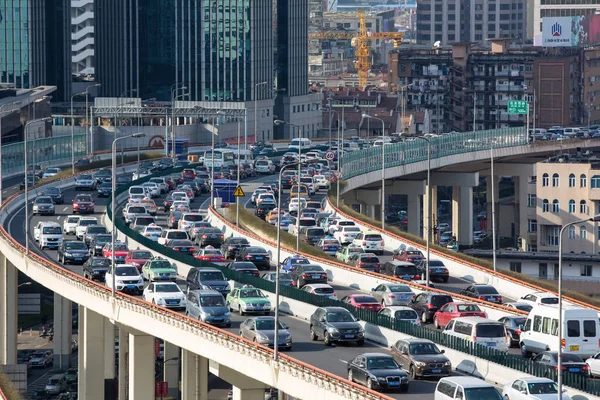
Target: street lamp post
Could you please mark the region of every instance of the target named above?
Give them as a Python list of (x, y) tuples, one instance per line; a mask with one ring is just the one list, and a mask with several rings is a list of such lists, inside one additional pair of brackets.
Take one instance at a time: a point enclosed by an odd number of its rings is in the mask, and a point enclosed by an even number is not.
[(112, 288), (111, 292), (114, 299), (115, 295), (116, 281), (115, 272), (115, 248), (116, 226), (115, 222), (116, 220), (116, 199), (115, 195), (116, 189), (116, 143), (120, 140), (131, 138), (137, 138), (137, 139), (145, 137), (146, 135), (142, 133), (134, 133), (126, 136), (115, 138), (112, 144), (112, 177), (111, 175), (112, 185), (111, 210), (112, 221), (111, 238), (111, 260), (112, 282)]
[[(2, 159), (2, 152), (1, 148), (2, 144), (2, 118), (5, 112), (7, 113), (11, 113), (20, 109), (21, 101), (15, 102), (5, 104), (0, 107), (0, 206), (2, 203), (2, 192), (3, 188), (2, 183), (2, 174), (3, 170)], [(5, 107), (8, 110), (4, 110)]]
[[(237, 187), (240, 187), (241, 159), (241, 151), (240, 149), (241, 145), (240, 141), (241, 139), (241, 122), (238, 118), (237, 123), (237, 159), (238, 157), (237, 164)], [(240, 197), (236, 197), (236, 226), (240, 227), (239, 226), (239, 215), (240, 201)], [(214, 147), (213, 150), (214, 152)]]
[[(257, 115), (258, 99), (257, 93), (259, 85), (267, 85), (268, 83), (267, 81), (263, 81), (255, 84), (254, 101), (254, 129), (255, 143), (258, 139), (258, 113)], [(247, 136), (247, 132), (246, 130), (245, 137), (245, 146), (244, 150), (247, 150), (247, 145), (248, 140)]]
[[(85, 119), (87, 120), (88, 115), (88, 111), (91, 111), (89, 107), (89, 89), (101, 86), (101, 83), (97, 83), (92, 85), (87, 86), (84, 92), (85, 94), (86, 109), (85, 114)], [(89, 142), (88, 140), (88, 136), (86, 131), (86, 154), (88, 154), (89, 147), (89, 143), (91, 143), (91, 137), (93, 133), (93, 124), (91, 114), (90, 115), (90, 119), (89, 138)]]
[(383, 119), (376, 117), (370, 115), (365, 113), (366, 114), (362, 114), (362, 118), (367, 119), (374, 119), (380, 121), (382, 124), (382, 173), (381, 204), (381, 222), (382, 230), (385, 230), (385, 148), (386, 144), (385, 139), (385, 123)]
[(28, 130), (29, 126), (33, 123), (45, 122), (51, 120), (51, 117), (44, 117), (46, 118), (37, 119), (29, 121), (25, 124), (24, 133), (24, 156), (25, 178), (25, 193), (24, 191), (25, 199), (25, 229), (26, 255), (30, 254), (29, 253), (29, 216), (28, 179), (28, 173), (27, 142)]
[(557, 363), (557, 368), (558, 376), (557, 381), (559, 398), (561, 399), (563, 386), (562, 369), (563, 341), (563, 317), (562, 313), (563, 307), (562, 276), (563, 276), (562, 259), (562, 239), (564, 231), (571, 226), (587, 222), (596, 222), (600, 220), (600, 214), (595, 215), (595, 216), (579, 220), (573, 221), (564, 225), (559, 232), (559, 241), (558, 245), (559, 249), (559, 253), (558, 255), (559, 259), (558, 290), (558, 340)]
[[(175, 103), (179, 97), (183, 97), (187, 95), (187, 93), (182, 93), (178, 95), (174, 95), (174, 92), (172, 98), (173, 100), (171, 106), (172, 117), (171, 120), (171, 134), (172, 138), (171, 143), (171, 149), (172, 159), (174, 160), (176, 159), (175, 142)], [(175, 91), (180, 90), (184, 90), (188, 87), (184, 86), (180, 88), (176, 88)]]
[(23, 286), (28, 286), (32, 284), (32, 282), (31, 281), (27, 281), (27, 282), (22, 283), (17, 286), (17, 288), (19, 288)]
[(74, 131), (74, 120), (73, 105), (73, 101), (74, 97), (81, 96), (87, 96), (87, 91), (82, 92), (71, 95), (70, 109), (71, 115), (70, 114), (71, 120), (71, 139), (72, 171), (73, 176), (75, 173), (75, 158)]

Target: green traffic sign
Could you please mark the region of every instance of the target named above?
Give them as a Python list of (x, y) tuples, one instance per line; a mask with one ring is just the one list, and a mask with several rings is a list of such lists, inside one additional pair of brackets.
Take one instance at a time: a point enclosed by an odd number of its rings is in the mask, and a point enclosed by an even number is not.
[(528, 112), (528, 105), (527, 101), (521, 100), (509, 100), (507, 106), (507, 110), (508, 114), (527, 114)]

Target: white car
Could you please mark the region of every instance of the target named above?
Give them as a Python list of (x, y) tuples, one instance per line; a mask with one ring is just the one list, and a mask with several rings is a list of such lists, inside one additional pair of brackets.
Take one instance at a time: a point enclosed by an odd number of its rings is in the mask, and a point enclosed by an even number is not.
[(153, 182), (145, 182), (145, 183), (141, 185), (146, 188), (148, 188), (150, 195), (151, 198), (155, 198), (161, 195), (161, 190), (157, 183)]
[(255, 205), (258, 198), (259, 195), (264, 193), (268, 193), (268, 191), (267, 189), (263, 189), (259, 188), (255, 190), (251, 196), (251, 202)]
[(256, 173), (263, 174), (273, 174), (275, 171), (275, 166), (271, 160), (257, 160), (255, 163), (255, 169)]
[(130, 194), (129, 197), (128, 202), (131, 203), (135, 204), (139, 203), (147, 197), (145, 194)]
[(334, 232), (333, 237), (339, 241), (341, 245), (345, 245), (353, 242), (355, 238), (361, 231), (359, 227), (355, 226), (344, 226), (339, 230)]
[(584, 361), (586, 362), (586, 363), (589, 367), (589, 372), (591, 377), (595, 377), (600, 376), (600, 352)]
[(75, 232), (77, 239), (82, 240), (86, 230), (88, 226), (93, 225), (98, 225), (99, 223), (97, 218), (95, 217), (81, 217), (78, 222), (76, 227)]
[(349, 226), (356, 226), (356, 222), (349, 220), (338, 220), (335, 224), (331, 224), (328, 229), (328, 234), (332, 235), (337, 231), (339, 231), (342, 227)]
[(48, 178), (53, 177), (57, 175), (61, 172), (61, 169), (59, 168), (47, 168), (44, 172), (42, 176), (42, 178)]
[(558, 297), (552, 293), (542, 292), (536, 292), (524, 296), (519, 299), (519, 302), (526, 303), (532, 306), (543, 304), (558, 304)]
[(387, 306), (380, 310), (378, 314), (385, 316), (395, 319), (408, 321), (416, 325), (421, 325), (421, 321), (418, 315), (415, 310), (410, 307), (406, 306)]
[(163, 194), (168, 192), (169, 191), (169, 187), (167, 183), (166, 182), (165, 178), (155, 177), (153, 178), (151, 178), (149, 182), (153, 182), (157, 184)]
[(150, 175), (150, 174), (151, 173), (146, 170), (138, 170), (132, 174), (132, 180), (134, 181)]
[(171, 210), (179, 210), (187, 213), (191, 211), (189, 203), (184, 200), (178, 200), (173, 202), (171, 206)]
[(313, 178), (318, 189), (326, 189), (326, 190), (330, 188), (330, 182), (328, 178), (323, 175), (314, 175)]
[(174, 202), (177, 201), (186, 201), (188, 205), (191, 203), (191, 199), (189, 198), (187, 193), (183, 191), (176, 191), (172, 193), (171, 196)]
[(70, 215), (65, 218), (63, 224), (63, 228), (64, 234), (75, 234), (76, 228), (81, 217), (81, 216), (74, 215)]
[(168, 308), (179, 309), (185, 309), (186, 306), (185, 295), (177, 284), (173, 282), (152, 282), (143, 290), (143, 296), (146, 301)]
[(277, 203), (273, 194), (269, 193), (262, 193), (257, 197), (256, 201), (256, 205), (259, 206), (263, 200), (268, 199), (272, 200), (275, 203)]
[[(503, 399), (518, 400), (557, 400), (558, 396), (558, 385), (552, 380), (547, 378), (533, 377), (521, 377), (510, 382), (503, 387), (502, 393)], [(562, 396), (562, 400), (570, 400), (570, 397), (563, 393)]]
[(298, 199), (297, 197), (293, 197), (292, 199), (291, 197), (288, 207), (288, 212), (298, 212), (300, 207), (300, 209), (307, 207), (306, 206), (306, 199), (302, 198)]
[(333, 287), (327, 284), (308, 284), (303, 286), (301, 290), (309, 293), (327, 298), (334, 300), (337, 300), (337, 295)]
[(162, 245), (166, 245), (170, 240), (189, 240), (189, 236), (187, 232), (183, 230), (175, 229), (167, 229), (162, 232), (160, 237), (158, 239), (158, 243)]
[(141, 234), (145, 237), (149, 239), (154, 241), (158, 241), (158, 239), (162, 233), (163, 229), (163, 228), (157, 225), (153, 224), (147, 226), (142, 230)]
[(317, 227), (316, 219), (312, 218), (299, 218), (297, 221), (295, 217), (293, 221), (293, 225), (291, 222), (288, 228), (288, 232), (293, 235), (296, 236), (298, 235), (300, 229), (304, 227)]
[(309, 193), (311, 196), (316, 194), (316, 190), (317, 190), (316, 186), (312, 177), (305, 176), (300, 178), (300, 183), (307, 186), (309, 191)]
[[(136, 266), (129, 264), (121, 264), (115, 266), (116, 273), (115, 276), (115, 290), (139, 294), (143, 292), (144, 288), (144, 282)], [(113, 288), (112, 282), (113, 278), (112, 267), (105, 273), (105, 278), (106, 286), (111, 289)]]

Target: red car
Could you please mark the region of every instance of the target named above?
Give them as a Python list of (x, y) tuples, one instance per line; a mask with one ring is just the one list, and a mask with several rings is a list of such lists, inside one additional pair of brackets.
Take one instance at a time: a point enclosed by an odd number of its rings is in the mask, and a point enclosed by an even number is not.
[(194, 253), (194, 257), (200, 260), (210, 262), (226, 262), (226, 260), (219, 250), (215, 249), (210, 249), (206, 248), (204, 249), (199, 249)]
[[(129, 252), (129, 250), (126, 244), (122, 242), (116, 242), (115, 245), (115, 262), (120, 264), (125, 263), (126, 258)], [(110, 259), (112, 256), (112, 243), (109, 242), (103, 247), (102, 252), (103, 256)]]
[(434, 315), (433, 320), (434, 326), (437, 328), (444, 328), (450, 320), (460, 317), (478, 317), (487, 318), (486, 313), (480, 309), (480, 308), (477, 304), (469, 303), (460, 303), (450, 302), (441, 307)]
[(127, 255), (125, 259), (125, 263), (134, 265), (141, 271), (142, 266), (149, 260), (153, 258), (152, 253), (148, 251), (144, 250), (130, 250)]
[(174, 190), (177, 184), (170, 176), (166, 176), (165, 179), (168, 186), (168, 191)]
[(184, 169), (181, 174), (182, 174), (182, 178), (185, 180), (191, 180), (195, 179), (196, 175), (194, 170), (190, 168), (191, 169)]
[(371, 311), (377, 312), (381, 310), (382, 306), (373, 296), (361, 294), (355, 294), (346, 296), (341, 300), (342, 302), (360, 309), (365, 309)]
[(410, 262), (416, 264), (425, 258), (421, 251), (417, 250), (410, 250), (398, 249), (394, 251), (392, 258), (395, 260)]
[(88, 194), (78, 194), (72, 202), (72, 206), (73, 214), (81, 213), (94, 213), (95, 203), (92, 196)]

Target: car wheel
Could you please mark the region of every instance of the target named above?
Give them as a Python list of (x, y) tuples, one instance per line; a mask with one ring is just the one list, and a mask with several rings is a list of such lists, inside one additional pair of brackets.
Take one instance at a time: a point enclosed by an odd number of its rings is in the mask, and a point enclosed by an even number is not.
[(315, 341), (318, 340), (318, 335), (315, 333), (314, 328), (313, 326), (310, 326), (310, 334), (311, 340)]
[(369, 378), (368, 377), (366, 385), (368, 389), (372, 390), (373, 388), (373, 384), (371, 379)]
[(353, 374), (352, 370), (348, 370), (348, 379), (350, 382), (354, 382), (353, 378)]
[(509, 335), (505, 337), (507, 347), (509, 350), (512, 346), (512, 339), (510, 335)]
[(364, 346), (365, 342), (364, 338), (362, 339), (361, 339), (356, 342), (358, 344), (356, 345), (360, 347)]
[(435, 325), (433, 326), (437, 329), (440, 329), (441, 328), (440, 326), (437, 318), (434, 318), (433, 324)]
[(443, 281), (443, 283), (448, 283), (449, 278), (444, 278)]
[(325, 332), (324, 335), (324, 344), (327, 346), (331, 346), (332, 344), (331, 339), (329, 333), (330, 332)]
[(423, 323), (427, 323), (428, 320), (426, 312), (423, 312), (421, 318), (421, 319)]
[(244, 312), (242, 310), (241, 304), (239, 307), (238, 305), (238, 311), (240, 315), (240, 316), (244, 316)]
[(416, 370), (414, 366), (412, 364), (409, 371), (411, 380), (415, 380), (419, 378), (417, 376), (416, 374)]
[(524, 343), (523, 343), (520, 345), (522, 358), (523, 357), (527, 358), (531, 357), (531, 352), (528, 351)]

